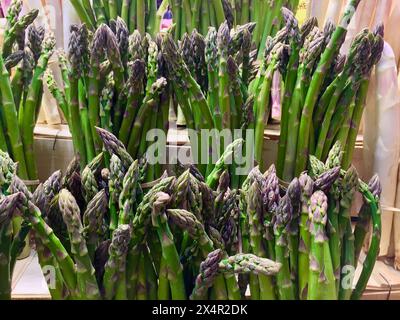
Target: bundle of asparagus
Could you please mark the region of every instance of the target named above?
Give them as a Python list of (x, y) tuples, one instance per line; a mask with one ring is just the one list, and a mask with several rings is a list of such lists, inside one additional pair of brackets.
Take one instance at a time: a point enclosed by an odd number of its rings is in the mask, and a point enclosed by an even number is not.
[[(102, 143), (95, 129), (96, 125), (114, 132), (118, 136), (133, 158), (141, 158), (146, 151), (148, 144), (146, 137), (148, 130), (156, 128), (167, 132), (170, 96), (170, 92), (164, 77), (164, 62), (159, 49), (159, 39), (155, 42), (147, 35), (142, 37), (137, 30), (130, 36), (126, 25), (122, 19), (118, 19), (112, 29), (105, 24), (101, 25), (92, 36), (85, 25), (72, 25), (68, 59), (61, 51), (58, 56), (63, 77), (63, 86), (59, 87), (50, 71), (46, 73), (46, 80), (49, 88), (62, 110), (71, 130), (75, 150), (80, 160), (82, 167), (91, 162), (102, 150)], [(160, 176), (160, 168), (156, 167), (155, 171), (156, 177), (149, 176), (149, 182)]]
[[(241, 200), (242, 227), (248, 225), (247, 229), (241, 228), (242, 242), (251, 252), (256, 253), (261, 257), (272, 259), (282, 264), (282, 268), (275, 278), (255, 277), (249, 279), (251, 295), (263, 299), (342, 300), (359, 299), (365, 289), (372, 272), (379, 250), (376, 246), (380, 242), (381, 222), (379, 206), (379, 198), (381, 189), (378, 177), (374, 175), (368, 186), (360, 180), (353, 166), (347, 171), (339, 169), (344, 151), (337, 144), (330, 152), (327, 162), (323, 163), (312, 156), (310, 162), (311, 171), (303, 173), (292, 181), (286, 189), (281, 188), (274, 165), (263, 175), (257, 167), (252, 171), (243, 186)], [(373, 226), (373, 238), (358, 281), (353, 285), (355, 271), (357, 267), (362, 246), (371, 221)], [(357, 190), (364, 196), (364, 205), (359, 213), (360, 219), (353, 232), (350, 216), (350, 208)]]
[(259, 59), (262, 56), (267, 36), (275, 34), (280, 28), (282, 20), (279, 14), (282, 7), (287, 6), (292, 10), (296, 10), (299, 2), (298, 0), (268, 0), (207, 0), (203, 1), (197, 0), (165, 0), (161, 1), (151, 0), (121, 0), (117, 1), (99, 0), (93, 1), (93, 5), (89, 0), (70, 0), (82, 22), (86, 24), (92, 30), (104, 23), (109, 24), (121, 16), (132, 34), (137, 29), (143, 36), (146, 32), (154, 36), (160, 31), (161, 22), (165, 15), (172, 16), (174, 24), (174, 34), (175, 40), (182, 39), (185, 33), (190, 33), (194, 30), (198, 30), (202, 35), (206, 35), (209, 27), (218, 28), (225, 20), (231, 28), (251, 22), (257, 23), (253, 39), (255, 46), (259, 53)]
[(75, 9), (81, 21), (87, 25), (89, 29), (94, 30), (104, 24), (109, 24), (116, 20), (119, 16), (125, 23), (131, 32), (138, 30), (143, 37), (147, 31), (152, 34), (157, 34), (160, 29), (161, 22), (163, 18), (164, 14), (168, 7), (169, 1), (164, 0), (160, 5), (158, 0), (97, 0), (93, 1), (87, 0), (70, 0), (71, 3)]
[(142, 184), (146, 174), (146, 164), (132, 159), (116, 137), (102, 129), (98, 129), (111, 158), (109, 168), (104, 167), (104, 157), (102, 153), (81, 171), (77, 159), (72, 162), (63, 176), (58, 170), (36, 190), (31, 199), (21, 194), (24, 210), (23, 215), (27, 223), (31, 224), (41, 267), (53, 271), (54, 285), (49, 288), (54, 299), (205, 299), (242, 299), (235, 274), (274, 275), (280, 270), (280, 264), (252, 254), (239, 253), (237, 243), (237, 192), (227, 189), (227, 175), (223, 175), (217, 193), (211, 190), (195, 167), (185, 168), (179, 166), (177, 178), (164, 176), (149, 189)]
[(48, 62), (53, 53), (55, 45), (55, 40), (52, 34), (45, 35), (45, 31), (42, 27), (37, 28), (32, 24), (38, 15), (38, 10), (33, 10), (20, 17), (23, 0), (13, 0), (7, 12), (7, 23), (0, 61), (1, 74), (0, 85), (2, 112), (0, 112), (0, 149), (9, 153), (18, 164), (18, 171), (21, 178), (25, 180), (37, 180), (37, 171), (33, 147), (33, 134), (34, 128), (41, 104), (43, 91), (43, 74), (47, 67)]
[(344, 148), (344, 155), (341, 166), (347, 170), (351, 164), (355, 144), (364, 108), (370, 75), (374, 66), (380, 59), (383, 48), (383, 26), (378, 26), (372, 33), (365, 29), (354, 39), (348, 56), (340, 56), (339, 50), (345, 38), (348, 24), (360, 0), (350, 1), (339, 25), (335, 30), (330, 22), (327, 22), (322, 32), (314, 26), (310, 26), (311, 30), (307, 38), (299, 37), (298, 29), (292, 29), (291, 36), (287, 39), (292, 51), (284, 83), (285, 92), (282, 107), (282, 116), (278, 158), (278, 173), (281, 178), (288, 181), (306, 169), (308, 156), (315, 155), (319, 160), (326, 161), (330, 149), (339, 140)]
[[(233, 300), (249, 298), (254, 299), (359, 299), (373, 270), (379, 247), (380, 223), (379, 202), (380, 186), (378, 178), (374, 177), (368, 185), (359, 180), (354, 167), (345, 172), (339, 168), (342, 152), (338, 147), (333, 149), (326, 164), (312, 157), (310, 174), (304, 173), (286, 188), (280, 187), (274, 166), (263, 175), (258, 168), (253, 169), (240, 190), (229, 189), (229, 173), (226, 169), (220, 174), (216, 191), (212, 190), (195, 166), (176, 168), (176, 177), (164, 175), (150, 187), (143, 183), (147, 169), (146, 163), (133, 160), (118, 139), (108, 131), (97, 128), (111, 158), (109, 168), (104, 165), (104, 154), (100, 154), (81, 172), (78, 159), (74, 159), (63, 176), (59, 171), (55, 173), (31, 195), (17, 186), (21, 210), (27, 224), (31, 225), (41, 267), (53, 270), (53, 285), (49, 288), (54, 299), (204, 299)], [(356, 263), (370, 223), (374, 226), (373, 237), (361, 275), (354, 289), (352, 283)], [(364, 196), (365, 203), (360, 212), (360, 220), (353, 234), (349, 212), (350, 205), (357, 190)], [(12, 172), (4, 170), (7, 177), (12, 176)], [(246, 293), (250, 286), (250, 298)]]
[(23, 198), (29, 198), (32, 196), (24, 183), (20, 180), (16, 174), (17, 168), (17, 164), (13, 162), (7, 153), (0, 151), (0, 255), (1, 259), (0, 268), (0, 300), (9, 300), (11, 297), (11, 282), (14, 269), (17, 258), (22, 252), (25, 246), (25, 240), (30, 230), (30, 224), (25, 222), (19, 227), (19, 231), (16, 232), (14, 226), (18, 221), (17, 216), (25, 209), (23, 205)]

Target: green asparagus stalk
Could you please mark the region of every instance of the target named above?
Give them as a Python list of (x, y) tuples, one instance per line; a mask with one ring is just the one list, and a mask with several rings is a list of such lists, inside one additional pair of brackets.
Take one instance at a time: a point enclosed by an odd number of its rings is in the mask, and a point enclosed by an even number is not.
[[(250, 245), (253, 253), (258, 256), (262, 257), (266, 257), (266, 253), (263, 247), (263, 241), (262, 232), (263, 226), (258, 222), (262, 220), (262, 198), (260, 186), (256, 180), (251, 186), (248, 192), (247, 199), (247, 214), (249, 218)], [(259, 298), (263, 300), (276, 300), (274, 289), (271, 277), (262, 276), (258, 276), (259, 287)], [(252, 288), (252, 285), (249, 286)], [(256, 289), (256, 293), (258, 290)], [(252, 294), (253, 297), (253, 291)]]
[(11, 250), (12, 236), (13, 229), (12, 228), (12, 219), (16, 208), (18, 204), (21, 200), (21, 195), (18, 193), (13, 195), (2, 198), (0, 202), (0, 253), (2, 256), (2, 262), (0, 266), (1, 275), (0, 282), (0, 300), (11, 300), (11, 283), (12, 271), (10, 267)]
[(152, 86), (150, 91), (147, 94), (142, 105), (138, 111), (136, 118), (131, 131), (128, 145), (127, 149), (130, 155), (136, 155), (138, 151), (140, 143), (141, 132), (142, 126), (144, 121), (151, 111), (156, 112), (158, 106), (159, 96), (163, 90), (167, 83), (165, 78), (159, 78)]
[(206, 259), (201, 263), (200, 267), (199, 274), (196, 279), (194, 288), (192, 293), (190, 297), (191, 300), (203, 300), (207, 298), (208, 289), (212, 287), (214, 283), (216, 276), (217, 278), (219, 268), (219, 264), (223, 257), (223, 253), (221, 249), (217, 249), (209, 253)]
[(120, 211), (118, 224), (129, 224), (133, 218), (131, 214), (136, 211), (137, 202), (136, 204), (138, 194), (141, 190), (139, 184), (139, 174), (140, 174), (138, 161), (136, 159), (128, 170), (123, 180), (122, 189), (119, 198), (119, 203)]
[(119, 140), (111, 133), (103, 129), (96, 127), (96, 131), (103, 143), (105, 148), (108, 152), (111, 155), (115, 155), (119, 157), (125, 170), (126, 170), (130, 167), (133, 162), (132, 158), (127, 151), (123, 143)]
[(366, 287), (375, 265), (376, 259), (379, 253), (379, 247), (381, 231), (382, 228), (381, 223), (381, 218), (379, 206), (379, 201), (378, 197), (374, 196), (369, 189), (368, 185), (364, 183), (360, 183), (359, 189), (364, 196), (365, 201), (369, 204), (372, 218), (373, 232), (370, 247), (367, 254), (366, 258), (363, 263), (363, 268), (359, 279), (354, 290), (353, 291), (351, 297), (352, 300), (359, 300)]
[(310, 233), (308, 229), (309, 219), (308, 214), (309, 216), (308, 210), (310, 202), (314, 187), (314, 183), (312, 179), (304, 172), (299, 178), (299, 182), (301, 186), (302, 191), (301, 200), (301, 208), (300, 225), (299, 223), (300, 231), (299, 253), (298, 266), (298, 272), (299, 280), (298, 284), (299, 292), (299, 297), (302, 301), (307, 299), (307, 294), (309, 275), (309, 258), (311, 242), (311, 238)]
[(80, 210), (74, 198), (70, 192), (64, 189), (60, 192), (59, 199), (59, 206), (65, 223), (67, 227), (71, 244), (71, 251), (77, 263), (77, 284), (81, 297), (87, 299), (100, 299), (100, 294), (94, 273), (95, 273), (88, 251), (85, 240), (82, 235), (83, 229), (80, 216)]
[(104, 189), (103, 189), (89, 202), (85, 211), (83, 217), (84, 232), (88, 250), (90, 256), (93, 262), (94, 258), (95, 251), (99, 244), (104, 232), (103, 228), (104, 224), (104, 219), (107, 212), (108, 201), (107, 196)]
[[(342, 186), (342, 192), (340, 204), (341, 207), (339, 215), (339, 230), (342, 241), (342, 261), (341, 265), (343, 269), (349, 266), (352, 267), (355, 265), (355, 238), (353, 234), (351, 220), (350, 209), (354, 199), (354, 196), (358, 187), (358, 174), (354, 167), (350, 167), (343, 179)], [(342, 282), (339, 289), (339, 300), (349, 300), (352, 292), (352, 281), (349, 282), (347, 282), (347, 286), (344, 286)]]
[(146, 31), (145, 22), (145, 1), (143, 0), (137, 0), (136, 9), (136, 13), (137, 25), (136, 27), (142, 36), (144, 35)]
[(244, 273), (251, 273), (256, 275), (273, 276), (279, 273), (281, 266), (281, 264), (272, 261), (268, 259), (263, 258), (250, 254), (239, 254), (222, 260), (219, 264), (219, 272), (224, 273), (233, 273), (237, 274)]
[[(104, 55), (104, 50), (106, 46), (107, 41), (108, 27), (105, 25), (101, 25), (94, 34), (93, 39), (91, 51), (90, 62), (90, 67), (88, 89), (88, 96), (89, 119), (91, 126), (92, 134), (96, 152), (99, 152), (101, 149), (101, 142), (98, 135), (97, 135), (95, 127), (100, 125), (100, 121), (99, 117), (100, 103), (100, 62)], [(74, 121), (71, 119), (72, 123)], [(71, 86), (72, 88), (72, 81)]]
[(92, 17), (91, 17), (85, 8), (81, 0), (71, 0), (71, 3), (75, 9), (81, 21), (87, 25), (90, 29), (94, 29), (95, 27), (95, 21), (91, 20), (94, 18)]
[(308, 300), (319, 300), (321, 299), (336, 300), (335, 276), (334, 278), (332, 263), (330, 255), (329, 246), (326, 235), (325, 229), (327, 221), (327, 216), (328, 200), (325, 194), (321, 191), (317, 191), (312, 196), (310, 200), (309, 213), (311, 238), (310, 257), (310, 264), (308, 290)]
[[(369, 204), (365, 200), (359, 212), (358, 218), (360, 219), (357, 222), (354, 230), (355, 244), (355, 267), (359, 260), (360, 254), (363, 248), (364, 243), (369, 230), (371, 219), (371, 214)], [(368, 185), (369, 190), (376, 199), (380, 198), (382, 192), (382, 188), (379, 179), (377, 175), (374, 175), (369, 182)]]
[(286, 52), (286, 48), (279, 44), (273, 48), (270, 55), (268, 57), (268, 66), (262, 83), (260, 86), (260, 91), (254, 106), (256, 122), (255, 125), (255, 159), (260, 166), (263, 167), (263, 160), (262, 153), (263, 149), (264, 133), (265, 127), (268, 119), (269, 113), (269, 99), (273, 76), (274, 73), (279, 66), (280, 62), (284, 59)]
[(163, 193), (158, 193), (156, 196), (156, 200), (153, 205), (152, 214), (153, 225), (157, 228), (157, 232), (162, 246), (162, 255), (168, 265), (168, 274), (170, 285), (172, 299), (186, 299), (186, 292), (184, 284), (182, 268), (177, 250), (174, 244), (174, 239), (167, 222), (167, 219), (165, 211), (166, 207), (170, 201), (170, 195)]
[(295, 294), (293, 284), (291, 278), (289, 262), (289, 255), (286, 250), (288, 241), (287, 236), (287, 227), (291, 219), (293, 212), (293, 208), (290, 200), (288, 196), (286, 196), (281, 199), (278, 207), (276, 213), (274, 227), (274, 233), (276, 238), (275, 247), (276, 261), (283, 265), (277, 276), (277, 285), (278, 295), (280, 299), (285, 300), (295, 300)]
[(126, 257), (128, 250), (128, 246), (131, 235), (131, 229), (129, 225), (121, 225), (113, 232), (112, 241), (109, 250), (109, 258), (106, 264), (105, 269), (104, 280), (103, 280), (105, 291), (105, 298), (111, 300), (113, 299), (118, 300), (127, 300), (126, 275)]
[(298, 73), (297, 80), (292, 99), (288, 112), (288, 123), (290, 123), (293, 129), (293, 133), (287, 136), (286, 155), (283, 174), (283, 179), (286, 181), (290, 181), (293, 177), (296, 163), (296, 159), (298, 136), (301, 114), (301, 109), (305, 100), (304, 93), (311, 79), (311, 75), (315, 62), (318, 59), (321, 52), (324, 39), (318, 32), (312, 32), (306, 40), (303, 48), (300, 53), (300, 67)]

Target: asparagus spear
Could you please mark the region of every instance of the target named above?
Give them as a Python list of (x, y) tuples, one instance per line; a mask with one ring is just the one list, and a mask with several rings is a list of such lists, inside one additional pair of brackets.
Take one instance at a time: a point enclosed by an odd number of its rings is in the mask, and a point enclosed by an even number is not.
[(77, 281), (76, 268), (73, 260), (52, 230), (45, 222), (42, 217), (40, 210), (32, 203), (24, 199), (24, 206), (27, 210), (20, 211), (24, 214), (24, 218), (32, 224), (32, 227), (42, 242), (51, 252), (55, 258), (62, 273), (66, 285), (73, 298), (74, 297), (81, 297), (77, 287)]
[(33, 180), (37, 179), (37, 175), (36, 160), (34, 156), (33, 143), (34, 145), (34, 128), (36, 124), (36, 116), (35, 118), (37, 102), (41, 96), (43, 74), (47, 68), (48, 62), (53, 53), (56, 44), (54, 35), (48, 34), (43, 43), (43, 49), (33, 76), (31, 84), (27, 94), (25, 106), (24, 106), (22, 115), (19, 120), (22, 142), (24, 146), (25, 156), (29, 178)]
[(138, 196), (141, 191), (139, 184), (139, 173), (140, 175), (139, 167), (139, 163), (136, 159), (128, 170), (123, 180), (122, 189), (119, 198), (119, 205), (120, 211), (118, 224), (128, 224), (133, 220), (132, 213), (136, 212), (136, 207), (138, 203)]
[[(381, 231), (382, 228), (381, 223), (381, 216), (379, 206), (379, 197), (373, 195), (368, 186), (364, 183), (360, 183), (359, 190), (364, 196), (365, 201), (369, 204), (372, 219), (373, 231), (370, 247), (367, 254), (366, 258), (363, 263), (363, 268), (359, 279), (354, 290), (353, 291), (351, 297), (352, 300), (359, 300), (367, 285), (369, 279), (372, 273), (377, 257), (379, 253), (379, 247)], [(374, 190), (379, 190), (380, 188), (379, 186)], [(379, 182), (376, 183), (379, 185)]]
[(295, 300), (295, 294), (290, 272), (289, 259), (287, 249), (287, 229), (292, 217), (293, 212), (293, 208), (289, 197), (287, 195), (281, 199), (278, 207), (276, 213), (274, 220), (274, 232), (276, 239), (275, 245), (275, 249), (276, 259), (278, 263), (281, 263), (282, 267), (277, 276), (277, 287), (279, 298), (283, 300)]
[(129, 96), (127, 105), (120, 130), (119, 132), (119, 136), (122, 142), (126, 145), (129, 141), (129, 133), (131, 129), (131, 125), (140, 106), (140, 102), (143, 91), (143, 81), (145, 74), (145, 63), (141, 60), (136, 60), (130, 65), (131, 71), (130, 70), (129, 87)]
[(206, 43), (205, 56), (208, 72), (208, 103), (212, 112), (215, 126), (218, 130), (222, 130), (222, 122), (221, 111), (219, 107), (219, 94), (218, 96), (219, 89), (219, 85), (218, 74), (216, 70), (218, 69), (218, 61), (217, 38), (217, 33), (216, 28), (210, 27), (208, 31), (206, 39), (205, 38)]
[[(343, 179), (342, 184), (342, 193), (340, 202), (339, 225), (339, 229), (341, 240), (341, 244), (342, 270), (348, 266), (354, 267), (355, 263), (355, 238), (353, 234), (351, 220), (350, 209), (356, 192), (358, 187), (358, 173), (354, 167), (350, 167)], [(339, 300), (349, 300), (351, 295), (353, 282), (352, 284), (352, 278), (346, 288), (341, 283), (339, 291)]]
[[(95, 127), (100, 124), (99, 114), (100, 102), (99, 98), (100, 96), (100, 79), (99, 75), (100, 69), (100, 63), (105, 54), (105, 50), (107, 43), (107, 37), (109, 30), (106, 25), (101, 25), (96, 31), (93, 37), (90, 59), (90, 69), (88, 83), (88, 90), (89, 98), (88, 96), (89, 119), (91, 127), (92, 132), (92, 136), (95, 146), (95, 150), (99, 153), (101, 146), (101, 142), (98, 135), (97, 135)], [(71, 86), (72, 88), (72, 81)]]
[(192, 293), (190, 297), (191, 300), (203, 300), (207, 297), (207, 293), (208, 289), (212, 287), (214, 283), (216, 276), (217, 278), (219, 268), (219, 264), (223, 257), (223, 253), (221, 249), (217, 249), (209, 253), (205, 261), (202, 262), (200, 266), (199, 274), (196, 279), (195, 286)]
[(96, 131), (100, 138), (103, 142), (104, 146), (108, 152), (112, 155), (114, 155), (114, 154), (119, 157), (122, 162), (122, 164), (126, 171), (134, 161), (127, 151), (123, 143), (119, 140), (111, 133), (103, 129), (96, 127)]
[(75, 199), (70, 192), (65, 189), (60, 191), (59, 200), (59, 204), (63, 217), (64, 222), (67, 226), (71, 244), (71, 252), (73, 255), (77, 264), (76, 270), (77, 272), (77, 284), (81, 298), (92, 299), (99, 299), (100, 295), (94, 273), (95, 273), (88, 251), (85, 240), (82, 234), (83, 228), (80, 216), (80, 211)]
[(111, 156), (110, 165), (109, 193), (110, 194), (109, 198), (110, 220), (110, 231), (113, 232), (117, 228), (118, 222), (119, 202), (119, 198), (122, 191), (123, 185), (123, 181), (125, 173), (122, 164), (121, 160), (115, 154)]
[(263, 258), (250, 254), (238, 254), (227, 259), (223, 259), (219, 264), (219, 272), (224, 273), (230, 273), (232, 272), (236, 274), (243, 273), (251, 273), (257, 275), (272, 276), (278, 274), (282, 265), (272, 261), (268, 259)]
[(89, 203), (93, 197), (97, 194), (99, 190), (99, 186), (97, 182), (96, 175), (96, 174), (100, 167), (102, 163), (103, 159), (103, 154), (101, 153), (93, 159), (84, 169), (82, 172), (82, 185), (84, 192), (84, 197), (87, 203)]
[(292, 181), (288, 187), (287, 194), (290, 200), (293, 210), (290, 222), (288, 223), (287, 238), (289, 251), (290, 263), (291, 278), (293, 282), (294, 290), (297, 299), (298, 296), (298, 289), (297, 285), (298, 281), (298, 270), (299, 248), (299, 226), (300, 220), (301, 198), (301, 186), (299, 180), (296, 178), (292, 180)]
[(309, 222), (308, 211), (310, 201), (314, 188), (314, 183), (312, 179), (305, 172), (300, 176), (299, 181), (302, 190), (301, 199), (301, 208), (300, 225), (299, 223), (300, 231), (299, 256), (298, 263), (298, 270), (299, 280), (298, 284), (299, 292), (299, 297), (302, 301), (307, 299), (307, 294), (309, 271), (309, 258), (311, 241), (310, 234), (308, 227)]
[(255, 114), (255, 158), (258, 164), (262, 167), (263, 165), (262, 153), (263, 149), (264, 133), (265, 126), (269, 115), (269, 99), (272, 82), (273, 75), (275, 71), (279, 68), (280, 64), (283, 64), (287, 53), (287, 47), (279, 43), (273, 47), (266, 57), (268, 65), (262, 84), (260, 84), (260, 91), (254, 106)]
[(153, 203), (152, 216), (153, 226), (157, 228), (157, 232), (162, 246), (162, 254), (168, 266), (168, 276), (170, 284), (171, 294), (172, 299), (186, 299), (186, 292), (184, 284), (182, 268), (177, 250), (174, 244), (174, 239), (167, 222), (166, 211), (165, 213), (166, 207), (170, 201), (170, 196), (165, 193), (157, 193), (155, 202)]
[(105, 295), (106, 299), (127, 300), (126, 275), (126, 257), (128, 250), (131, 233), (131, 229), (129, 225), (124, 225), (122, 224), (113, 232), (111, 244), (109, 248), (109, 258), (105, 266), (104, 280), (103, 280), (105, 291)]
[(297, 79), (291, 103), (288, 112), (288, 122), (292, 125), (293, 131), (287, 138), (286, 153), (283, 175), (284, 181), (289, 181), (293, 178), (296, 161), (296, 157), (299, 123), (300, 125), (301, 109), (305, 99), (304, 95), (311, 79), (311, 74), (315, 63), (319, 58), (322, 48), (324, 38), (316, 28), (316, 32), (311, 32), (309, 36), (306, 40), (302, 50), (300, 52), (300, 65), (297, 77)]
[[(365, 240), (366, 236), (369, 231), (369, 228), (371, 220), (371, 214), (369, 205), (364, 198), (364, 202), (360, 210), (358, 215), (359, 219), (356, 224), (354, 232), (355, 240), (355, 267), (358, 262)], [(381, 195), (382, 189), (378, 176), (374, 175), (371, 179), (368, 184), (368, 188), (372, 195), (377, 199), (379, 199)]]
[(108, 202), (107, 196), (104, 189), (97, 193), (95, 197), (89, 202), (83, 216), (84, 233), (87, 245), (88, 251), (93, 262), (94, 260), (95, 251), (104, 235), (104, 219), (107, 212)]
[(81, 166), (84, 167), (87, 163), (85, 143), (82, 139), (83, 133), (80, 123), (79, 106), (79, 79), (82, 73), (82, 65), (83, 61), (82, 52), (83, 54), (81, 36), (85, 29), (85, 27), (76, 25), (71, 27), (71, 36), (69, 46), (69, 59), (71, 64), (71, 68), (69, 76), (71, 97), (69, 99), (69, 116), (75, 151), (81, 162)]
[(0, 253), (2, 257), (2, 262), (0, 266), (0, 271), (1, 276), (0, 281), (0, 300), (11, 300), (11, 281), (12, 271), (10, 267), (11, 260), (11, 256), (12, 228), (12, 219), (16, 208), (18, 204), (21, 200), (21, 193), (16, 193), (16, 194), (4, 197), (0, 200)]
[(332, 263), (330, 255), (329, 245), (327, 239), (325, 229), (327, 221), (327, 216), (328, 200), (325, 194), (321, 191), (317, 191), (312, 196), (310, 200), (309, 213), (311, 238), (310, 259), (310, 264), (308, 290), (308, 299), (311, 300), (327, 299), (332, 300), (336, 299), (335, 276), (334, 278)]

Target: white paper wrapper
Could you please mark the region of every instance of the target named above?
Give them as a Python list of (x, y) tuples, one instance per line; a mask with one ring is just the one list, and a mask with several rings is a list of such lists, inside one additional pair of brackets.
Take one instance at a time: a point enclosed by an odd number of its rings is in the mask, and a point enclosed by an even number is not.
[(376, 5), (374, 20), (372, 26), (375, 26), (380, 23), (384, 23), (384, 24), (386, 28), (386, 23), (390, 14), (391, 9), (392, 5), (392, 0), (379, 0)]
[(328, 5), (325, 18), (325, 22), (329, 20), (335, 22), (333, 23), (338, 24), (341, 12), (342, 12), (342, 7), (345, 2), (344, 0), (328, 0)]
[(396, 59), (397, 66), (399, 66), (400, 54), (400, 40), (399, 33), (400, 11), (400, 1), (393, 1), (392, 5), (392, 9), (389, 17), (385, 25), (385, 39), (391, 46), (394, 52)]
[[(395, 258), (394, 265), (395, 269), (400, 270), (400, 212), (395, 212), (394, 217), (393, 239), (395, 252)], [(396, 208), (400, 209), (400, 167), (399, 169), (398, 178), (398, 182), (396, 200)]]
[(328, 6), (328, 2), (330, 1), (323, 0), (325, 1), (317, 0), (310, 0), (310, 3), (308, 8), (309, 16), (314, 17), (318, 19), (319, 26), (323, 27), (325, 20), (326, 13)]
[[(400, 153), (400, 111), (400, 94), (397, 79), (397, 69), (393, 51), (389, 45), (385, 43), (383, 55), (381, 60), (376, 67), (375, 78), (376, 83), (375, 100), (375, 105), (370, 101), (367, 105), (367, 109), (365, 114), (364, 147), (364, 157), (366, 172), (370, 177), (375, 173), (379, 174), (383, 189), (381, 201), (383, 207), (393, 207), (395, 203), (399, 157)], [(380, 255), (384, 256), (388, 254), (393, 223), (393, 212), (383, 210), (382, 215), (382, 227), (383, 225)]]

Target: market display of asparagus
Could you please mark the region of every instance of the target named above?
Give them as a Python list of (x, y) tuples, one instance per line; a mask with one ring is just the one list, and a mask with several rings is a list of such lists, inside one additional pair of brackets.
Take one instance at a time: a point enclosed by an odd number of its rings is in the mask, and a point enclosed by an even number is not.
[(33, 23), (38, 16), (39, 10), (32, 10), (20, 16), (23, 4), (23, 0), (12, 0), (7, 13), (3, 45), (1, 49), (0, 64), (1, 73), (0, 86), (1, 97), (0, 128), (0, 149), (9, 153), (18, 164), (18, 172), (20, 177), (25, 180), (37, 181), (38, 177), (33, 146), (34, 128), (41, 105), (43, 92), (43, 75), (55, 47), (55, 39), (51, 33), (46, 34), (43, 28), (34, 26)]
[[(8, 190), (0, 202), (0, 222), (2, 241), (1, 249), (8, 253), (13, 252), (14, 242), (7, 231), (10, 221), (14, 216), (22, 214), (28, 228), (31, 228), (42, 270), (52, 270), (53, 280), (49, 288), (53, 299), (162, 300), (206, 299), (219, 300), (234, 300), (245, 299), (262, 300), (277, 299), (284, 300), (305, 299), (314, 300), (359, 299), (366, 287), (378, 254), (381, 228), (379, 207), (380, 185), (378, 177), (374, 176), (368, 185), (361, 181), (353, 167), (346, 171), (340, 169), (342, 150), (338, 142), (330, 152), (326, 164), (311, 157), (309, 173), (303, 173), (286, 187), (280, 186), (274, 165), (262, 175), (258, 167), (253, 169), (239, 190), (231, 189), (229, 171), (225, 170), (217, 174), (218, 182), (214, 189), (194, 166), (177, 166), (172, 176), (166, 174), (151, 184), (144, 184), (147, 168), (146, 162), (134, 161), (121, 142), (112, 134), (103, 129), (97, 128), (110, 159), (110, 166), (105, 166), (106, 153), (100, 153), (82, 171), (76, 158), (71, 163), (63, 176), (58, 170), (31, 195), (15, 174), (15, 164), (4, 153), (0, 159), (3, 181), (3, 190)], [(370, 224), (373, 226), (372, 240), (358, 280), (353, 286), (354, 271)], [(357, 191), (364, 196), (364, 204), (360, 213), (361, 218), (353, 233), (350, 217), (350, 206)], [(7, 283), (0, 279), (3, 297)], [(235, 141), (228, 149), (239, 147)], [(12, 254), (7, 268), (12, 267)]]

